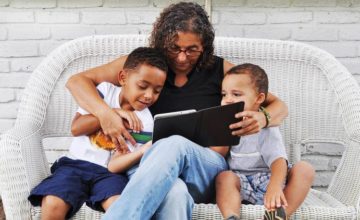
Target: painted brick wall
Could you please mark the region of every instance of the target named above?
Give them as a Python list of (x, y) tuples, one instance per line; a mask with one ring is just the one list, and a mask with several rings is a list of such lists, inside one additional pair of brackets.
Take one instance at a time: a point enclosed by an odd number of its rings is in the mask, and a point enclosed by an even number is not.
[[(26, 82), (34, 69), (49, 52), (59, 45), (69, 40), (82, 36), (100, 34), (149, 34), (152, 25), (162, 8), (175, 1), (155, 0), (15, 0), (0, 0), (0, 134), (12, 127), (17, 115), (17, 108)], [(213, 0), (211, 17), (218, 36), (235, 36), (253, 38), (265, 38), (300, 41), (314, 45), (324, 49), (336, 56), (354, 75), (360, 83), (360, 0)], [(340, 156), (343, 150), (342, 146), (335, 145), (330, 147), (331, 151), (323, 152), (320, 146), (306, 146), (303, 158), (311, 162), (317, 170), (317, 177), (314, 184), (316, 188), (322, 188), (327, 186), (339, 161)], [(53, 159), (59, 155), (51, 151), (48, 155)], [(205, 0), (197, 0), (198, 3), (204, 5)]]

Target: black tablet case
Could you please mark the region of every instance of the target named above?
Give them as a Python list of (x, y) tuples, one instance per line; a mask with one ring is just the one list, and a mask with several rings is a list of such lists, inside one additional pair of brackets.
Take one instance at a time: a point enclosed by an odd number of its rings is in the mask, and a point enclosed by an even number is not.
[(168, 137), (172, 135), (180, 135), (204, 147), (215, 146), (226, 146), (237, 145), (240, 139), (239, 137), (231, 135), (231, 131), (228, 126), (241, 120), (234, 117), (236, 113), (243, 111), (244, 107), (244, 102), (239, 102), (222, 106), (218, 106), (197, 111), (192, 113), (182, 114), (178, 111), (179, 115), (166, 117), (156, 118), (154, 122), (153, 143), (160, 139)]

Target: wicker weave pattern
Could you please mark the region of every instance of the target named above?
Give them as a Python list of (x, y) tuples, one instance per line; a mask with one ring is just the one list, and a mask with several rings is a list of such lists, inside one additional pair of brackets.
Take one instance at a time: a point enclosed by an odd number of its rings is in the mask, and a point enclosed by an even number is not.
[[(360, 88), (349, 72), (329, 54), (319, 49), (300, 43), (283, 41), (231, 38), (216, 38), (216, 54), (236, 64), (246, 62), (259, 64), (268, 72), (270, 83), (270, 91), (286, 102), (289, 107), (289, 116), (281, 127), (290, 160), (294, 162), (300, 159), (301, 148), (312, 143), (326, 143), (345, 146), (345, 152), (327, 191), (322, 193), (313, 189), (302, 206), (291, 219), (359, 219), (360, 193), (360, 137)], [(26, 200), (29, 190), (49, 174), (48, 162), (44, 152), (43, 139), (49, 137), (62, 137), (70, 136), (70, 123), (76, 109), (76, 105), (70, 94), (65, 88), (65, 82), (73, 74), (110, 61), (121, 55), (127, 54), (134, 48), (148, 44), (145, 36), (130, 36), (111, 35), (82, 38), (66, 43), (51, 53), (34, 71), (25, 89), (15, 126), (0, 137), (0, 186), (7, 219), (40, 219), (40, 209), (32, 207)], [(196, 204), (192, 219), (221, 219), (221, 215), (216, 205)], [(261, 206), (244, 205), (241, 211), (243, 219), (260, 219), (264, 210)], [(99, 219), (102, 215), (84, 206), (74, 219)]]

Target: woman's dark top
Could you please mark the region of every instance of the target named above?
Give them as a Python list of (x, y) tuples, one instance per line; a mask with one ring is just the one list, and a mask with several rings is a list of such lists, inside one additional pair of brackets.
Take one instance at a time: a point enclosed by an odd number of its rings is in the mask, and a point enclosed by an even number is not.
[(150, 108), (151, 113), (154, 115), (161, 113), (193, 109), (198, 110), (215, 106), (220, 105), (221, 99), (221, 85), (224, 74), (223, 62), (223, 58), (215, 56), (215, 61), (212, 67), (206, 70), (197, 70), (194, 68), (188, 75), (188, 81), (181, 87), (177, 87), (175, 84), (175, 73), (171, 69), (168, 73), (164, 87), (157, 101)]

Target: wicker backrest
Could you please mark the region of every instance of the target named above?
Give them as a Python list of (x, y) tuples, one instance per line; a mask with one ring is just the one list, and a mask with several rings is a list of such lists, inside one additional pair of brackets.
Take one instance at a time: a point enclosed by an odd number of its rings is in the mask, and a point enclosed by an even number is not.
[[(289, 108), (289, 116), (281, 127), (291, 162), (299, 159), (302, 150), (312, 144), (324, 143), (341, 145), (345, 147), (351, 146), (350, 140), (360, 140), (360, 117), (359, 113), (360, 105), (359, 98), (354, 99), (353, 93), (357, 93), (360, 98), (358, 85), (345, 68), (330, 55), (322, 50), (300, 43), (285, 41), (231, 38), (216, 38), (216, 54), (235, 64), (247, 62), (258, 64), (264, 68), (269, 75), (271, 92), (286, 102)], [(70, 94), (65, 88), (66, 81), (73, 74), (110, 61), (121, 55), (127, 54), (136, 47), (147, 45), (147, 37), (130, 35), (126, 36), (114, 35), (110, 36), (95, 36), (82, 38), (66, 43), (50, 54), (33, 73), (25, 90), (15, 127), (19, 125), (39, 128), (39, 134), (42, 138), (70, 136), (70, 123), (76, 109), (76, 105)], [(48, 174), (47, 165), (40, 169), (38, 164), (33, 163), (33, 157), (24, 157), (28, 175), (34, 176), (30, 183), (30, 189)], [(34, 154), (41, 155), (42, 164), (47, 164), (43, 151), (42, 142), (38, 146), (22, 149), (22, 154)], [(343, 192), (332, 192), (336, 195), (341, 199)], [(346, 162), (341, 164), (339, 170), (346, 166)], [(345, 175), (339, 172), (335, 175)], [(359, 193), (358, 189), (353, 198)], [(358, 149), (352, 151), (356, 153)]]
[[(26, 88), (24, 94), (36, 95), (36, 97), (27, 97), (23, 98), (28, 101), (24, 103), (20, 106), (18, 123), (22, 123), (22, 117), (33, 117), (38, 118), (38, 123), (42, 125), (42, 135), (46, 136), (53, 136), (70, 135), (70, 124), (73, 114), (77, 107), (69, 92), (65, 87), (65, 83), (71, 75), (108, 62), (120, 56), (131, 52), (135, 47), (146, 45), (146, 38), (143, 36), (131, 36), (88, 37), (79, 39), (67, 43), (61, 46), (51, 53), (34, 72)], [(36, 115), (28, 115), (28, 108), (34, 108), (29, 112), (36, 112)], [(45, 118), (42, 114), (46, 114)]]
[[(346, 137), (344, 122), (342, 116), (343, 110), (340, 105), (339, 100), (339, 94), (335, 85), (341, 76), (336, 72), (347, 72), (333, 57), (324, 51), (304, 44), (292, 42), (264, 40), (242, 39), (236, 39), (220, 38), (217, 42), (217, 48), (216, 53), (236, 64), (247, 62), (258, 64), (265, 69), (268, 74), (270, 83), (269, 91), (284, 100), (289, 108), (289, 116), (281, 127), (285, 142), (293, 161), (299, 159), (302, 148), (312, 143), (327, 142), (330, 144), (337, 144), (344, 145)], [(350, 129), (359, 129), (354, 127)]]

